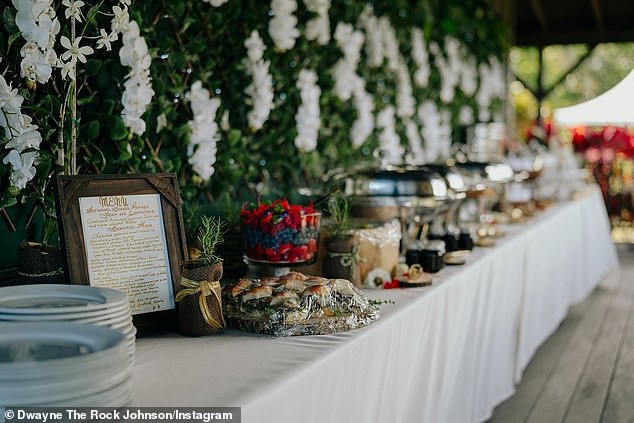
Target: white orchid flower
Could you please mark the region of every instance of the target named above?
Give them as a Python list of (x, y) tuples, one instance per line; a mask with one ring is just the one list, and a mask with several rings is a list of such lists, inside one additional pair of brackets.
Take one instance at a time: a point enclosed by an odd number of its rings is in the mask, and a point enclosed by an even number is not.
[(38, 131), (36, 125), (30, 124), (30, 117), (25, 123), (26, 123), (25, 127), (19, 128), (16, 135), (5, 145), (5, 149), (13, 149), (20, 153), (29, 148), (39, 149), (42, 139), (41, 135)]
[(218, 7), (228, 2), (230, 0), (203, 0), (204, 2), (209, 3), (214, 7)]
[(34, 178), (36, 171), (35, 167), (33, 166), (36, 156), (36, 152), (25, 153), (24, 155), (20, 155), (16, 150), (11, 150), (7, 156), (3, 160), (3, 164), (11, 164), (12, 168), (12, 173), (10, 179), (11, 183), (18, 189), (20, 190), (25, 188), (27, 183)]
[(80, 47), (80, 45), (82, 38), (81, 36), (76, 38), (72, 44), (70, 40), (66, 36), (62, 36), (60, 40), (63, 47), (68, 50), (62, 54), (61, 59), (64, 61), (68, 61), (70, 58), (72, 62), (73, 61), (77, 60), (82, 63), (86, 63), (86, 56), (91, 54), (95, 51), (89, 46), (84, 46)]
[(36, 63), (32, 56), (28, 56), (23, 59), (20, 64), (20, 76), (27, 79), (34, 82), (37, 78), (36, 69)]
[(113, 6), (112, 10), (114, 14), (114, 18), (112, 20), (111, 24), (111, 28), (112, 32), (119, 33), (127, 31), (130, 23), (130, 20), (128, 12), (127, 7), (122, 8), (118, 6)]
[(29, 41), (21, 48), (20, 53), (23, 58), (29, 56), (34, 56), (38, 54), (39, 54), (39, 48), (35, 42), (33, 41)]
[(76, 68), (76, 61), (70, 60), (72, 61), (64, 62), (60, 62), (61, 72), (63, 80), (68, 78), (72, 80), (75, 80), (76, 74), (75, 72)]
[(81, 23), (82, 19), (81, 7), (85, 5), (84, 1), (63, 0), (62, 5), (66, 7), (65, 16), (67, 19), (72, 18)]
[(247, 55), (250, 62), (256, 62), (263, 58), (263, 53), (265, 49), (264, 43), (257, 30), (253, 30), (248, 38), (245, 40), (244, 45), (247, 50)]
[(125, 109), (122, 113), (122, 118), (126, 127), (130, 129), (133, 134), (141, 135), (145, 132), (146, 128), (146, 124), (144, 120), (139, 116), (135, 114), (128, 114)]
[(104, 46), (107, 51), (111, 51), (112, 48), (111, 43), (118, 39), (118, 34), (115, 32), (111, 32), (109, 35), (104, 29), (100, 29), (100, 36), (96, 43), (96, 49), (104, 48)]

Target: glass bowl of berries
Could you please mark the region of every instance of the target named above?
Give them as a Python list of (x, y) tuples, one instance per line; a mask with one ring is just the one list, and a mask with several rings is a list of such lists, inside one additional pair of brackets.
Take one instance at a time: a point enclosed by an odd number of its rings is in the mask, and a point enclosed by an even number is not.
[(306, 206), (291, 204), (283, 198), (270, 202), (253, 204), (249, 206), (244, 206), (240, 213), (242, 221), (242, 229), (244, 244), (244, 254), (247, 261), (256, 264), (287, 266), (293, 264), (311, 264), (316, 261), (319, 242), (319, 234), (321, 218), (321, 213), (315, 211), (312, 205)]

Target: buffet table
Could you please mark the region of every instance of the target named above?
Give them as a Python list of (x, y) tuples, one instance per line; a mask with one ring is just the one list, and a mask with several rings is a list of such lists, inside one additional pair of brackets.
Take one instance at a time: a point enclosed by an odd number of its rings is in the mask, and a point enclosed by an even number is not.
[(610, 230), (600, 191), (597, 186), (591, 186), (571, 201), (554, 205), (526, 223), (500, 226), (508, 235), (498, 240), (494, 247), (475, 249), (465, 266), (447, 267), (434, 277), (434, 286), (423, 288), (366, 291), (368, 297), (381, 301), (381, 318), (370, 326), (347, 333), (332, 335), (275, 338), (227, 330), (220, 335), (202, 338), (185, 338), (172, 334), (138, 340), (134, 372), (135, 406), (241, 406), (243, 422), (475, 422), (487, 419), (496, 405), (513, 394), (515, 385), (536, 350), (558, 326), (570, 306), (584, 298), (608, 272), (618, 267), (616, 252), (609, 235)]

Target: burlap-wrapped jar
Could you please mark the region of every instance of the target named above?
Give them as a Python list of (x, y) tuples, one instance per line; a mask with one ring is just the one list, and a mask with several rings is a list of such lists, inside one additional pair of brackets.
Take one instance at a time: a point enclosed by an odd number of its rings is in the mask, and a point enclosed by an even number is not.
[(178, 320), (179, 332), (188, 336), (202, 336), (214, 334), (222, 330), (226, 325), (222, 311), (222, 302), (220, 281), (223, 273), (222, 261), (211, 265), (206, 265), (199, 261), (187, 261), (182, 265), (181, 279), (176, 297), (178, 304)]
[(18, 247), (17, 264), (18, 279), (20, 284), (64, 284), (65, 280), (62, 262), (62, 255), (60, 249), (57, 247), (22, 241)]
[(359, 256), (359, 236), (356, 234), (350, 234), (342, 238), (329, 237), (325, 242), (325, 255), (322, 261), (322, 276), (329, 278), (341, 278), (349, 280), (357, 287), (361, 287), (361, 280), (359, 268), (359, 263), (361, 260)]

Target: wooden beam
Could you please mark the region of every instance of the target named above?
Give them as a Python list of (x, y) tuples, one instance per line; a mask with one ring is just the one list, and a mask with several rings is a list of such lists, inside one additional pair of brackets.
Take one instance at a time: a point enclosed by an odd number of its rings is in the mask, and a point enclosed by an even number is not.
[(487, 2), (492, 9), (496, 12), (507, 25), (513, 26), (515, 20), (515, 16), (514, 11), (516, 0), (487, 0)]
[(600, 4), (599, 5), (599, 0), (591, 0), (592, 9), (595, 20), (597, 22), (597, 26), (599, 30), (603, 30), (604, 28), (604, 24), (603, 15)]
[(541, 0), (530, 0), (530, 4), (534, 14), (542, 29), (548, 29), (548, 22), (542, 5)]
[(557, 31), (541, 31), (537, 30), (532, 32), (516, 32), (516, 36), (513, 45), (525, 47), (532, 46), (539, 46), (575, 44), (592, 44), (608, 42), (620, 43), (629, 42), (634, 42), (634, 27), (626, 29), (615, 29), (617, 30), (606, 29), (602, 31), (597, 30), (585, 31), (580, 31), (579, 29), (566, 31), (566, 28), (561, 28)]

